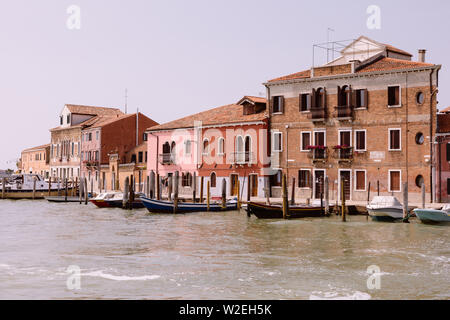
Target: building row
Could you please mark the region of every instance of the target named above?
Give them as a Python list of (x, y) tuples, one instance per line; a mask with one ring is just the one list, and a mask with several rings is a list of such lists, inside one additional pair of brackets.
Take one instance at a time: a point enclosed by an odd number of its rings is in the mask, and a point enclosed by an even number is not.
[(236, 196), (239, 189), (242, 197), (281, 197), (281, 176), (285, 174), (298, 199), (318, 199), (323, 192), (325, 176), (329, 179), (332, 199), (340, 200), (342, 192), (347, 199), (358, 201), (366, 200), (369, 189), (373, 193), (400, 195), (407, 187), (411, 201), (419, 201), (422, 187), (425, 183), (427, 201), (449, 202), (450, 188), (450, 109), (438, 114), (437, 103), (440, 65), (425, 62), (425, 50), (420, 50), (418, 61), (413, 61), (410, 53), (362, 36), (342, 48), (340, 57), (323, 65), (265, 81), (266, 97), (243, 96), (239, 101), (162, 124), (157, 123), (141, 113), (123, 114), (119, 109), (66, 105), (60, 115), (60, 126), (51, 129), (51, 144), (26, 150), (22, 154), (22, 170), (61, 179), (68, 178), (87, 177), (97, 190), (121, 189), (125, 178), (132, 174), (136, 177), (137, 189), (143, 190), (145, 181), (152, 171), (160, 177), (163, 184), (176, 172), (180, 172), (180, 193), (188, 195), (209, 182), (213, 198), (221, 195), (223, 179), (227, 187), (227, 196)]

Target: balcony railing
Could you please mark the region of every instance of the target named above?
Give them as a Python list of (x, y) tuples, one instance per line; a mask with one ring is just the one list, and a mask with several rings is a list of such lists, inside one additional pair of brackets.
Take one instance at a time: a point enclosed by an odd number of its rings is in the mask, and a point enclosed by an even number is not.
[(231, 162), (234, 164), (251, 164), (256, 162), (255, 156), (253, 152), (235, 152), (231, 153)]
[(323, 146), (315, 147), (314, 146), (309, 148), (310, 150), (308, 157), (314, 161), (312, 162), (324, 162), (327, 160), (328, 156), (328, 151), (327, 147), (321, 147)]
[(99, 162), (98, 160), (84, 160), (83, 163), (86, 167), (93, 167), (98, 166)]
[(335, 159), (336, 157), (339, 161), (340, 162), (349, 162), (353, 160), (353, 148), (351, 147), (347, 147), (337, 146), (333, 149), (335, 149)]
[(336, 107), (335, 108), (335, 117), (339, 120), (350, 120), (354, 118), (354, 114), (353, 107), (351, 106), (338, 106)]
[(327, 115), (326, 108), (311, 108), (308, 117), (313, 121), (324, 121), (327, 117)]
[(160, 164), (165, 165), (170, 165), (175, 163), (175, 155), (171, 153), (162, 153), (164, 154), (159, 154), (159, 160)]

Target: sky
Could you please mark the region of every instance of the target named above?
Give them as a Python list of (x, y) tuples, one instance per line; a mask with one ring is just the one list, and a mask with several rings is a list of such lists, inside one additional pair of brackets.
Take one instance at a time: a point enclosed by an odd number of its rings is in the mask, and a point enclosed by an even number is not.
[[(135, 112), (137, 108), (155, 121), (162, 123), (214, 107), (237, 102), (244, 95), (265, 95), (263, 83), (269, 79), (311, 68), (313, 44), (339, 40), (356, 39), (362, 34), (382, 43), (388, 43), (414, 54), (413, 60), (417, 60), (417, 49), (427, 49), (426, 62), (441, 64), (440, 79), (439, 108), (450, 106), (450, 75), (447, 70), (450, 60), (448, 34), (450, 30), (450, 2), (445, 0), (413, 1), (383, 1), (379, 0), (359, 1), (217, 0), (160, 0), (70, 0), (0, 0), (0, 169), (15, 168), (15, 162), (20, 156), (21, 150), (50, 142), (50, 128), (58, 126), (59, 114), (66, 103), (124, 108), (126, 87), (128, 91), (128, 112)], [(380, 8), (380, 29), (369, 28), (367, 8), (374, 4)], [(73, 27), (73, 13), (66, 10), (74, 4), (80, 9), (80, 28), (68, 28), (67, 21)]]

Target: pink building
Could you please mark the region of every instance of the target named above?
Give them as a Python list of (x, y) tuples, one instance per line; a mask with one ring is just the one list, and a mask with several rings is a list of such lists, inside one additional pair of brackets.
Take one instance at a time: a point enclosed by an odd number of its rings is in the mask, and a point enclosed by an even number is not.
[(446, 203), (450, 203), (450, 108), (447, 108), (441, 113), (437, 115), (437, 128), (435, 150), (434, 154), (435, 154), (434, 174), (436, 177), (434, 181), (436, 181), (435, 188), (436, 202)]

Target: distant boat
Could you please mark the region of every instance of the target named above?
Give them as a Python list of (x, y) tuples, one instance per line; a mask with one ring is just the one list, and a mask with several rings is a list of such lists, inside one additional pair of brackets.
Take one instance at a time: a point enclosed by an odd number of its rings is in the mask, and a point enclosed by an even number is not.
[[(250, 215), (254, 215), (260, 219), (283, 219), (283, 210), (281, 205), (269, 205), (253, 202), (249, 202), (247, 205), (247, 213)], [(325, 209), (319, 205), (298, 205), (296, 206), (289, 206), (289, 217), (287, 218), (294, 219), (312, 217), (325, 217)]]
[(444, 224), (450, 223), (450, 204), (446, 204), (441, 210), (429, 209), (414, 209), (414, 212), (419, 220), (423, 223), (428, 224), (435, 224), (446, 223)]
[[(52, 183), (49, 191), (49, 183), (45, 181), (41, 175), (35, 174), (16, 174), (9, 177), (6, 182), (4, 195), (6, 199), (43, 199), (48, 196), (58, 196), (58, 193), (64, 194), (64, 188), (62, 183), (60, 184), (60, 188), (58, 192), (58, 183)], [(3, 184), (4, 183), (0, 182), (0, 198), (3, 192)], [(36, 185), (34, 195), (33, 194), (34, 181), (36, 181)], [(73, 188), (68, 188), (68, 192), (71, 193)]]
[(403, 219), (403, 206), (398, 200), (398, 199), (392, 196), (375, 196), (371, 202), (367, 207), (368, 212), (374, 221), (380, 221), (391, 222)]
[[(108, 207), (121, 208), (123, 207), (123, 195), (122, 193), (122, 198), (115, 197), (111, 199), (107, 199), (103, 200), (108, 204)], [(143, 193), (139, 193), (139, 192), (135, 194), (135, 198), (132, 204), (132, 208), (138, 209), (139, 208), (143, 208), (145, 207), (142, 201), (141, 197), (146, 195)]]
[(89, 201), (95, 205), (100, 208), (111, 207), (112, 202), (107, 202), (110, 201), (123, 201), (123, 193), (118, 191), (112, 191), (108, 192), (101, 193), (96, 197), (89, 200)]
[[(146, 197), (140, 197), (144, 205), (150, 212), (155, 213), (174, 213), (174, 203), (170, 201), (164, 201), (160, 200), (150, 199)], [(202, 203), (178, 202), (177, 213), (204, 212), (208, 211), (207, 204)], [(227, 201), (224, 209), (221, 203), (211, 203), (209, 210), (213, 212), (224, 211), (237, 210), (237, 202), (233, 200), (234, 201)]]

